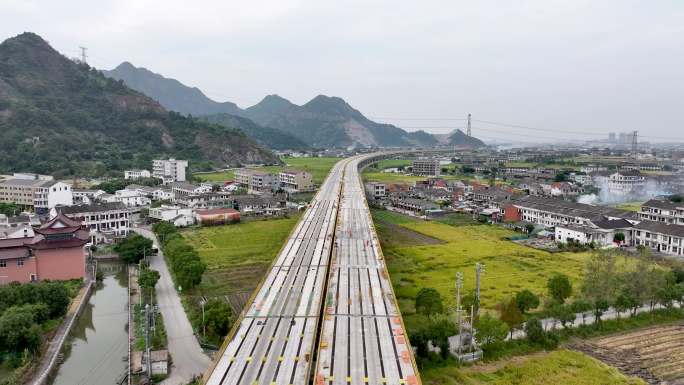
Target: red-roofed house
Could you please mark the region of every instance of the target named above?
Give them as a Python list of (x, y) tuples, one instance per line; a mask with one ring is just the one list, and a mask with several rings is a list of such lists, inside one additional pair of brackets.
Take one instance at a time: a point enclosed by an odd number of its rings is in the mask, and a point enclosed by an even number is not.
[(230, 208), (216, 208), (214, 209), (204, 209), (195, 211), (195, 216), (198, 223), (202, 225), (213, 225), (238, 222), (240, 221), (240, 214), (237, 210)]
[(34, 229), (35, 235), (30, 237), (0, 240), (0, 284), (4, 284), (17, 281), (22, 283), (47, 279), (54, 280), (82, 279), (85, 275), (85, 254), (84, 247), (89, 239), (88, 231), (84, 230), (79, 222), (71, 219), (61, 213), (53, 219)]

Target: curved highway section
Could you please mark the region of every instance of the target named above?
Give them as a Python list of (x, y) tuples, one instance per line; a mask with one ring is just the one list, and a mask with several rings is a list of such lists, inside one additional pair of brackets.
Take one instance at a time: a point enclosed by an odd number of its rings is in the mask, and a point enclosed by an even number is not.
[(404, 333), (404, 328), (366, 201), (359, 173), (359, 164), (374, 155), (362, 155), (340, 161), (333, 168), (278, 255), (268, 274), (256, 291), (252, 300), (245, 309), (227, 339), (227, 343), (205, 378), (206, 385), (294, 385), (363, 384), (420, 385), (411, 348)]

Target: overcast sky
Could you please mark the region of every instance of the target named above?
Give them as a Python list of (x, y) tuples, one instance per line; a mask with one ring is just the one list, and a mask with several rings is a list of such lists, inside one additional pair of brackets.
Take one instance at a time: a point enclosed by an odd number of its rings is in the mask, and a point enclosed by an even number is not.
[(393, 123), (411, 130), (421, 128), (440, 134), (462, 126), (469, 111), (475, 119), (545, 129), (541, 131), (473, 122), (473, 135), (489, 138), (517, 136), (522, 140), (583, 137), (572, 132), (585, 132), (588, 139), (608, 132), (639, 130), (644, 140), (659, 141), (674, 137), (684, 139), (684, 1), (591, 1), (587, 0), (491, 1), (292, 1), (189, 1), (171, 0), (63, 1), (0, 0), (0, 36), (3, 40), (27, 30), (38, 33), (66, 56), (76, 56), (80, 45), (88, 47), (91, 65), (109, 70), (125, 60), (199, 88), (216, 101), (230, 100), (245, 108), (274, 92), (300, 105), (319, 94), (340, 96), (373, 120)]

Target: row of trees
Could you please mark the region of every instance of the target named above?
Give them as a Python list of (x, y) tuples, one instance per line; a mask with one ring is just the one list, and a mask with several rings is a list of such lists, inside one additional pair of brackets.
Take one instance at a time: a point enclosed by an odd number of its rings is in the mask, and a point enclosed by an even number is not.
[(43, 332), (41, 325), (47, 321), (61, 317), (66, 313), (70, 302), (70, 296), (68, 288), (61, 282), (44, 281), (39, 283), (20, 284), (15, 282), (0, 287), (0, 357), (6, 356), (12, 366), (18, 365), (21, 360), (21, 355), (26, 351), (31, 353), (35, 352), (40, 348)]
[(192, 289), (201, 283), (203, 273), (206, 269), (206, 265), (201, 261), (197, 252), (193, 247), (189, 245), (179, 233), (173, 224), (166, 222), (161, 222), (154, 225), (153, 229), (159, 238), (175, 278), (177, 284), (183, 289)]
[[(609, 252), (595, 252), (587, 263), (582, 281), (581, 289), (572, 302), (567, 302), (574, 292), (572, 283), (567, 276), (560, 274), (552, 276), (547, 283), (547, 297), (542, 314), (560, 324), (565, 330), (573, 325), (578, 314), (582, 317), (582, 324), (586, 323), (586, 315), (591, 312), (595, 317), (594, 328), (602, 328), (602, 317), (611, 307), (615, 310), (618, 321), (623, 313), (634, 315), (641, 306), (650, 305), (651, 311), (657, 303), (670, 309), (676, 301), (681, 303), (684, 298), (684, 271), (679, 269), (667, 270), (656, 265), (643, 258), (634, 263), (626, 258), (623, 268), (618, 268), (616, 254)], [(546, 347), (556, 346), (558, 338), (554, 333), (544, 331), (538, 318), (526, 314), (541, 305), (541, 299), (529, 290), (524, 290), (500, 304), (500, 318), (485, 313), (478, 321), (476, 338), (486, 350), (497, 350), (508, 334), (512, 335), (514, 330), (523, 326), (528, 340)]]

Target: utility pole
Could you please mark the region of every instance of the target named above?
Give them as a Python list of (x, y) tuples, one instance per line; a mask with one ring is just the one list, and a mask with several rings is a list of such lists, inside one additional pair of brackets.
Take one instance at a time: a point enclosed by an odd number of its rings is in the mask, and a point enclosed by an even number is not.
[(480, 299), (481, 276), (481, 274), (485, 272), (485, 265), (482, 263), (478, 262), (477, 264), (476, 262), (476, 299), (479, 305)]
[(635, 161), (638, 157), (638, 131), (634, 130), (636, 131), (633, 131), (632, 140), (632, 156)]
[(150, 338), (150, 334), (149, 330), (150, 326), (149, 308), (150, 304), (145, 304), (145, 340), (146, 344), (147, 366), (147, 370), (148, 376), (150, 379), (152, 375), (151, 372), (151, 357)]
[(87, 64), (87, 47), (79, 46), (79, 47), (81, 51), (81, 61), (83, 64)]
[(467, 122), (467, 136), (470, 137), (471, 135), (471, 115), (472, 114), (468, 113)]
[(458, 329), (458, 350), (459, 354), (461, 353), (462, 337), (462, 330), (461, 309), (460, 292), (463, 285), (463, 273), (457, 271), (456, 276), (456, 310)]

